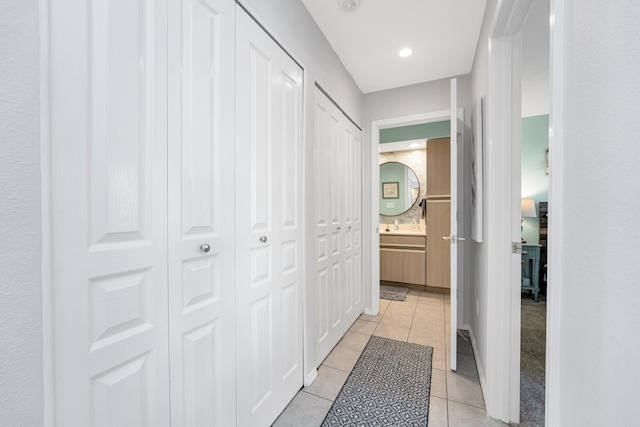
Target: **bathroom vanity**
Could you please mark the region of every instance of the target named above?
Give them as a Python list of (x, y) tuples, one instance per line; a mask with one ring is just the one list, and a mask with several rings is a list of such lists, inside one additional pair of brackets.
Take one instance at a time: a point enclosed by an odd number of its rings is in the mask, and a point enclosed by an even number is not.
[(406, 231), (385, 232), (381, 228), (380, 241), (380, 280), (384, 281), (397, 282), (424, 286), (426, 283), (426, 235), (418, 232)]

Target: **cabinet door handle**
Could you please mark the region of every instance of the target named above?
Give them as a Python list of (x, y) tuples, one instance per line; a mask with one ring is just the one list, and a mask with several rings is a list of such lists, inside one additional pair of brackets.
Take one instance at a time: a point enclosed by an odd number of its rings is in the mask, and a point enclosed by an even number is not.
[(209, 244), (203, 244), (200, 246), (200, 250), (205, 253), (208, 253), (210, 251), (211, 247)]

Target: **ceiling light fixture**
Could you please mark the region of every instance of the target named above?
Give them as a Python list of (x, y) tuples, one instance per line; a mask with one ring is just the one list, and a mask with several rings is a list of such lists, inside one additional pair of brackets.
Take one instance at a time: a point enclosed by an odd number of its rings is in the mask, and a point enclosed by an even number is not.
[(420, 146), (420, 144), (416, 143), (411, 143), (409, 146), (409, 148), (416, 148)]
[(348, 11), (352, 11), (358, 8), (363, 0), (338, 0), (338, 2), (342, 9)]
[(405, 49), (400, 50), (398, 54), (402, 57), (407, 57), (411, 55), (412, 53), (412, 49), (408, 48), (403, 48)]

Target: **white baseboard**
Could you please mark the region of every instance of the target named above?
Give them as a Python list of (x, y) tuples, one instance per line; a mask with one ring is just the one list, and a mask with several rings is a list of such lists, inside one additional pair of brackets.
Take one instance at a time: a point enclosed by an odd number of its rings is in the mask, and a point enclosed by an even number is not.
[(306, 387), (312, 384), (314, 380), (318, 377), (318, 372), (317, 368), (315, 368), (311, 371), (305, 376), (304, 385)]
[(482, 366), (479, 362), (479, 353), (474, 333), (472, 328), (467, 327), (470, 325), (466, 325), (471, 336), (470, 337), (476, 366), (483, 396), (483, 397), (486, 402), (486, 397), (488, 392), (486, 382), (486, 377)]

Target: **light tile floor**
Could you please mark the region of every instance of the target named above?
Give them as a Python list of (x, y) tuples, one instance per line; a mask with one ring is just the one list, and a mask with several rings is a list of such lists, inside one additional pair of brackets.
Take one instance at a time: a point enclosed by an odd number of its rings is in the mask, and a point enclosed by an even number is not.
[(482, 393), (470, 342), (458, 336), (458, 369), (456, 373), (449, 370), (450, 339), (449, 334), (449, 296), (437, 293), (410, 291), (405, 301), (380, 300), (380, 312), (377, 316), (363, 315), (358, 319), (319, 367), (318, 376), (314, 382), (300, 391), (275, 422), (274, 427), (311, 427), (320, 425), (359, 357), (371, 335), (427, 345), (434, 348), (433, 356), (429, 416), (429, 427), (478, 426), (497, 426), (505, 424), (487, 417)]

